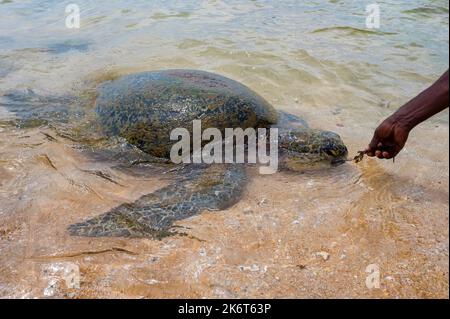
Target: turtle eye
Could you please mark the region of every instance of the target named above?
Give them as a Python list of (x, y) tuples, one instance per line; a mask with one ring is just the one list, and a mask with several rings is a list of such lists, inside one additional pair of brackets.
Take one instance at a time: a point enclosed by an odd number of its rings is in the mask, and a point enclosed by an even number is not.
[(335, 152), (334, 152), (331, 150), (327, 149), (326, 151), (325, 149), (325, 153), (330, 156), (335, 156)]

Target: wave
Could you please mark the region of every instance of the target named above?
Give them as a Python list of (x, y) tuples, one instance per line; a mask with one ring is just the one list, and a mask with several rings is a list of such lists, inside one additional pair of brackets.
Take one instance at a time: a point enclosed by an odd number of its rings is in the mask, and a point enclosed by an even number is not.
[(336, 31), (347, 32), (349, 36), (350, 35), (356, 36), (359, 35), (395, 35), (399, 33), (394, 32), (390, 32), (375, 30), (371, 30), (367, 29), (357, 28), (349, 26), (334, 26), (332, 27), (327, 27), (314, 30), (312, 33), (316, 33), (331, 32)]
[(434, 15), (447, 14), (448, 16), (449, 12), (449, 8), (438, 6), (435, 6), (431, 7), (419, 7), (407, 10), (402, 11), (403, 14), (410, 14), (423, 16), (430, 17)]

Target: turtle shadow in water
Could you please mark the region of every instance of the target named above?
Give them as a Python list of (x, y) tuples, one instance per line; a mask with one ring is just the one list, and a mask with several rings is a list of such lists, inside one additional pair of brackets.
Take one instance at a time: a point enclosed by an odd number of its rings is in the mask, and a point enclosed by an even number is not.
[(51, 44), (46, 48), (47, 52), (54, 54), (62, 54), (67, 53), (73, 51), (83, 52), (87, 52), (92, 44), (88, 41), (80, 40), (69, 40), (63, 42), (53, 43)]

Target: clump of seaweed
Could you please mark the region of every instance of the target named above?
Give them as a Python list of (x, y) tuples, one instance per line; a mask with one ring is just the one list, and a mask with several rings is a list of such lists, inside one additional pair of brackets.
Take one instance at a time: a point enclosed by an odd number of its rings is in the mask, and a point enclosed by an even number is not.
[[(358, 163), (362, 161), (364, 157), (367, 153), (368, 151), (364, 150), (366, 151), (358, 151), (356, 156), (354, 157), (352, 161), (355, 163)], [(392, 157), (392, 160), (395, 164), (395, 157)]]
[(353, 159), (353, 161), (354, 163), (358, 163), (362, 161), (364, 157), (367, 153), (367, 151), (358, 151), (356, 156)]

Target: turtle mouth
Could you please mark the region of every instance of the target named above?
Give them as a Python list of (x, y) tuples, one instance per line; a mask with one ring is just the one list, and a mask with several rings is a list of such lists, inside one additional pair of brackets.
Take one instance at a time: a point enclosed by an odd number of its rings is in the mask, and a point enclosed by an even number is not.
[(339, 166), (345, 163), (346, 163), (346, 159), (342, 158), (333, 158), (331, 161), (331, 165), (334, 167)]

